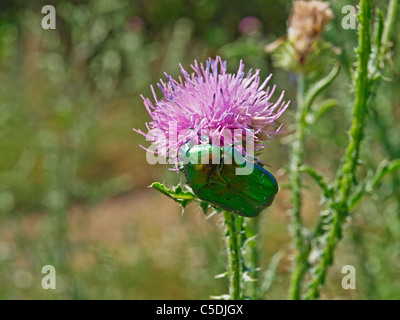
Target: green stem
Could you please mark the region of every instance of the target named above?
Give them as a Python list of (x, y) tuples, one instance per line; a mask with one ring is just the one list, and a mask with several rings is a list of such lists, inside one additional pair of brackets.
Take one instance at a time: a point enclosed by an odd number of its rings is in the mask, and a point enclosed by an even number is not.
[(315, 275), (311, 282), (309, 290), (306, 296), (307, 299), (315, 299), (319, 297), (320, 291), (325, 281), (327, 271), (333, 260), (333, 253), (341, 236), (342, 226), (344, 220), (348, 213), (347, 200), (354, 184), (356, 167), (358, 162), (360, 147), (363, 136), (368, 105), (370, 82), (368, 68), (371, 50), (370, 24), (371, 20), (371, 7), (370, 0), (361, 0), (360, 25), (359, 34), (358, 65), (356, 85), (356, 94), (353, 112), (353, 120), (349, 135), (350, 139), (349, 144), (346, 150), (344, 161), (339, 173), (335, 189), (336, 196), (329, 208), (332, 219), (331, 227), (329, 231), (325, 246), (322, 252), (322, 257), (315, 270)]
[(226, 229), (226, 242), (228, 261), (229, 285), (229, 291), (230, 299), (235, 300), (242, 300), (244, 295), (243, 294), (244, 289), (243, 280), (243, 265), (242, 246), (243, 244), (242, 239), (244, 230), (243, 227), (243, 217), (228, 212), (224, 212), (225, 225)]
[(300, 299), (300, 289), (303, 275), (307, 268), (307, 258), (308, 254), (305, 252), (308, 246), (304, 245), (302, 230), (302, 226), (301, 207), (302, 203), (301, 186), (301, 169), (304, 159), (304, 145), (306, 126), (307, 126), (306, 119), (309, 107), (304, 103), (305, 97), (305, 78), (303, 74), (298, 74), (297, 101), (297, 106), (295, 136), (291, 146), (291, 156), (289, 161), (290, 175), (291, 201), (293, 205), (290, 211), (291, 225), (293, 236), (294, 237), (293, 244), (294, 249), (297, 251), (295, 260), (294, 261), (293, 270), (290, 282), (289, 293), (289, 299)]

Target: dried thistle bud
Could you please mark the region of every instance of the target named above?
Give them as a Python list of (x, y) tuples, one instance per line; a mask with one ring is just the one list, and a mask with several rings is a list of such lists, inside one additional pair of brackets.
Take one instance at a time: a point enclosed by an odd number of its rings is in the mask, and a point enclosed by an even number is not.
[(298, 61), (302, 64), (304, 64), (309, 53), (313, 50), (312, 46), (314, 42), (320, 38), (326, 25), (335, 17), (327, 2), (316, 0), (307, 1), (303, 0), (294, 0), (293, 3), (291, 15), (289, 19), (288, 39), (292, 44), (298, 56)]

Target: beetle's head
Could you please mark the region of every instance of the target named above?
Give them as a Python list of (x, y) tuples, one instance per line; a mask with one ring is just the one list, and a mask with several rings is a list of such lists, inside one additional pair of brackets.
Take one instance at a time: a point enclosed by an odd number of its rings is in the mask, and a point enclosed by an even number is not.
[(188, 184), (196, 188), (201, 188), (207, 184), (211, 175), (215, 170), (221, 160), (221, 149), (215, 146), (208, 144), (201, 144), (188, 149), (185, 153), (185, 158), (180, 158), (181, 161), (183, 161), (183, 166), (185, 171)]

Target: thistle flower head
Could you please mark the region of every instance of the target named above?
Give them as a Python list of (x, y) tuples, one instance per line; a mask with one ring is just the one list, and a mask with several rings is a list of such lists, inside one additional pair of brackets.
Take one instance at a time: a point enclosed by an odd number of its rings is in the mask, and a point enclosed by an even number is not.
[[(205, 132), (212, 132), (212, 138), (220, 139), (223, 147), (233, 142), (226, 138), (228, 132), (234, 136), (236, 132), (241, 132), (241, 141), (251, 138), (255, 145), (256, 149), (264, 148), (263, 141), (273, 138), (280, 132), (282, 127), (276, 124), (276, 120), (281, 116), (290, 103), (283, 101), (284, 91), (275, 102), (270, 101), (276, 88), (267, 86), (272, 74), (262, 83), (260, 83), (259, 71), (244, 73), (244, 65), (241, 60), (237, 73), (233, 74), (227, 72), (227, 63), (217, 56), (215, 60), (208, 58), (206, 65), (196, 62), (190, 67), (194, 70), (189, 74), (180, 64), (183, 77), (179, 77), (178, 81), (166, 74), (167, 81), (160, 80), (158, 86), (163, 95), (162, 99), (158, 99), (152, 86), (154, 102), (142, 96), (146, 108), (152, 119), (147, 125), (149, 132), (136, 131), (144, 136), (156, 146), (156, 152), (177, 162), (177, 152), (182, 145), (191, 140), (197, 140)], [(176, 134), (176, 138), (171, 139)]]

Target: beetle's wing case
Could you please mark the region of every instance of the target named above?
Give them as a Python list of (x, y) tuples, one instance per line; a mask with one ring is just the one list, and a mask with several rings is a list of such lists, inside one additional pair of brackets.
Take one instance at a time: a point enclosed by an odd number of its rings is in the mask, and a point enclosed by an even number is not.
[[(278, 185), (274, 176), (268, 171), (256, 163), (249, 164), (248, 162), (240, 164), (238, 163), (239, 151), (234, 151), (233, 165), (226, 165), (224, 162), (220, 167), (220, 174), (227, 182), (231, 187), (246, 195), (246, 196), (254, 201), (267, 206), (271, 205), (276, 193), (278, 192)], [(244, 175), (239, 175), (235, 173), (237, 168), (243, 169), (247, 166), (246, 170), (249, 170), (248, 174)], [(244, 159), (244, 156), (240, 154), (241, 159)]]
[(265, 208), (265, 206), (255, 202), (228, 185), (223, 185), (214, 183), (210, 183), (207, 187), (203, 188), (198, 191), (197, 196), (201, 199), (207, 201), (216, 206), (227, 211), (235, 213), (243, 216), (250, 217), (254, 217), (258, 216), (261, 211)]

